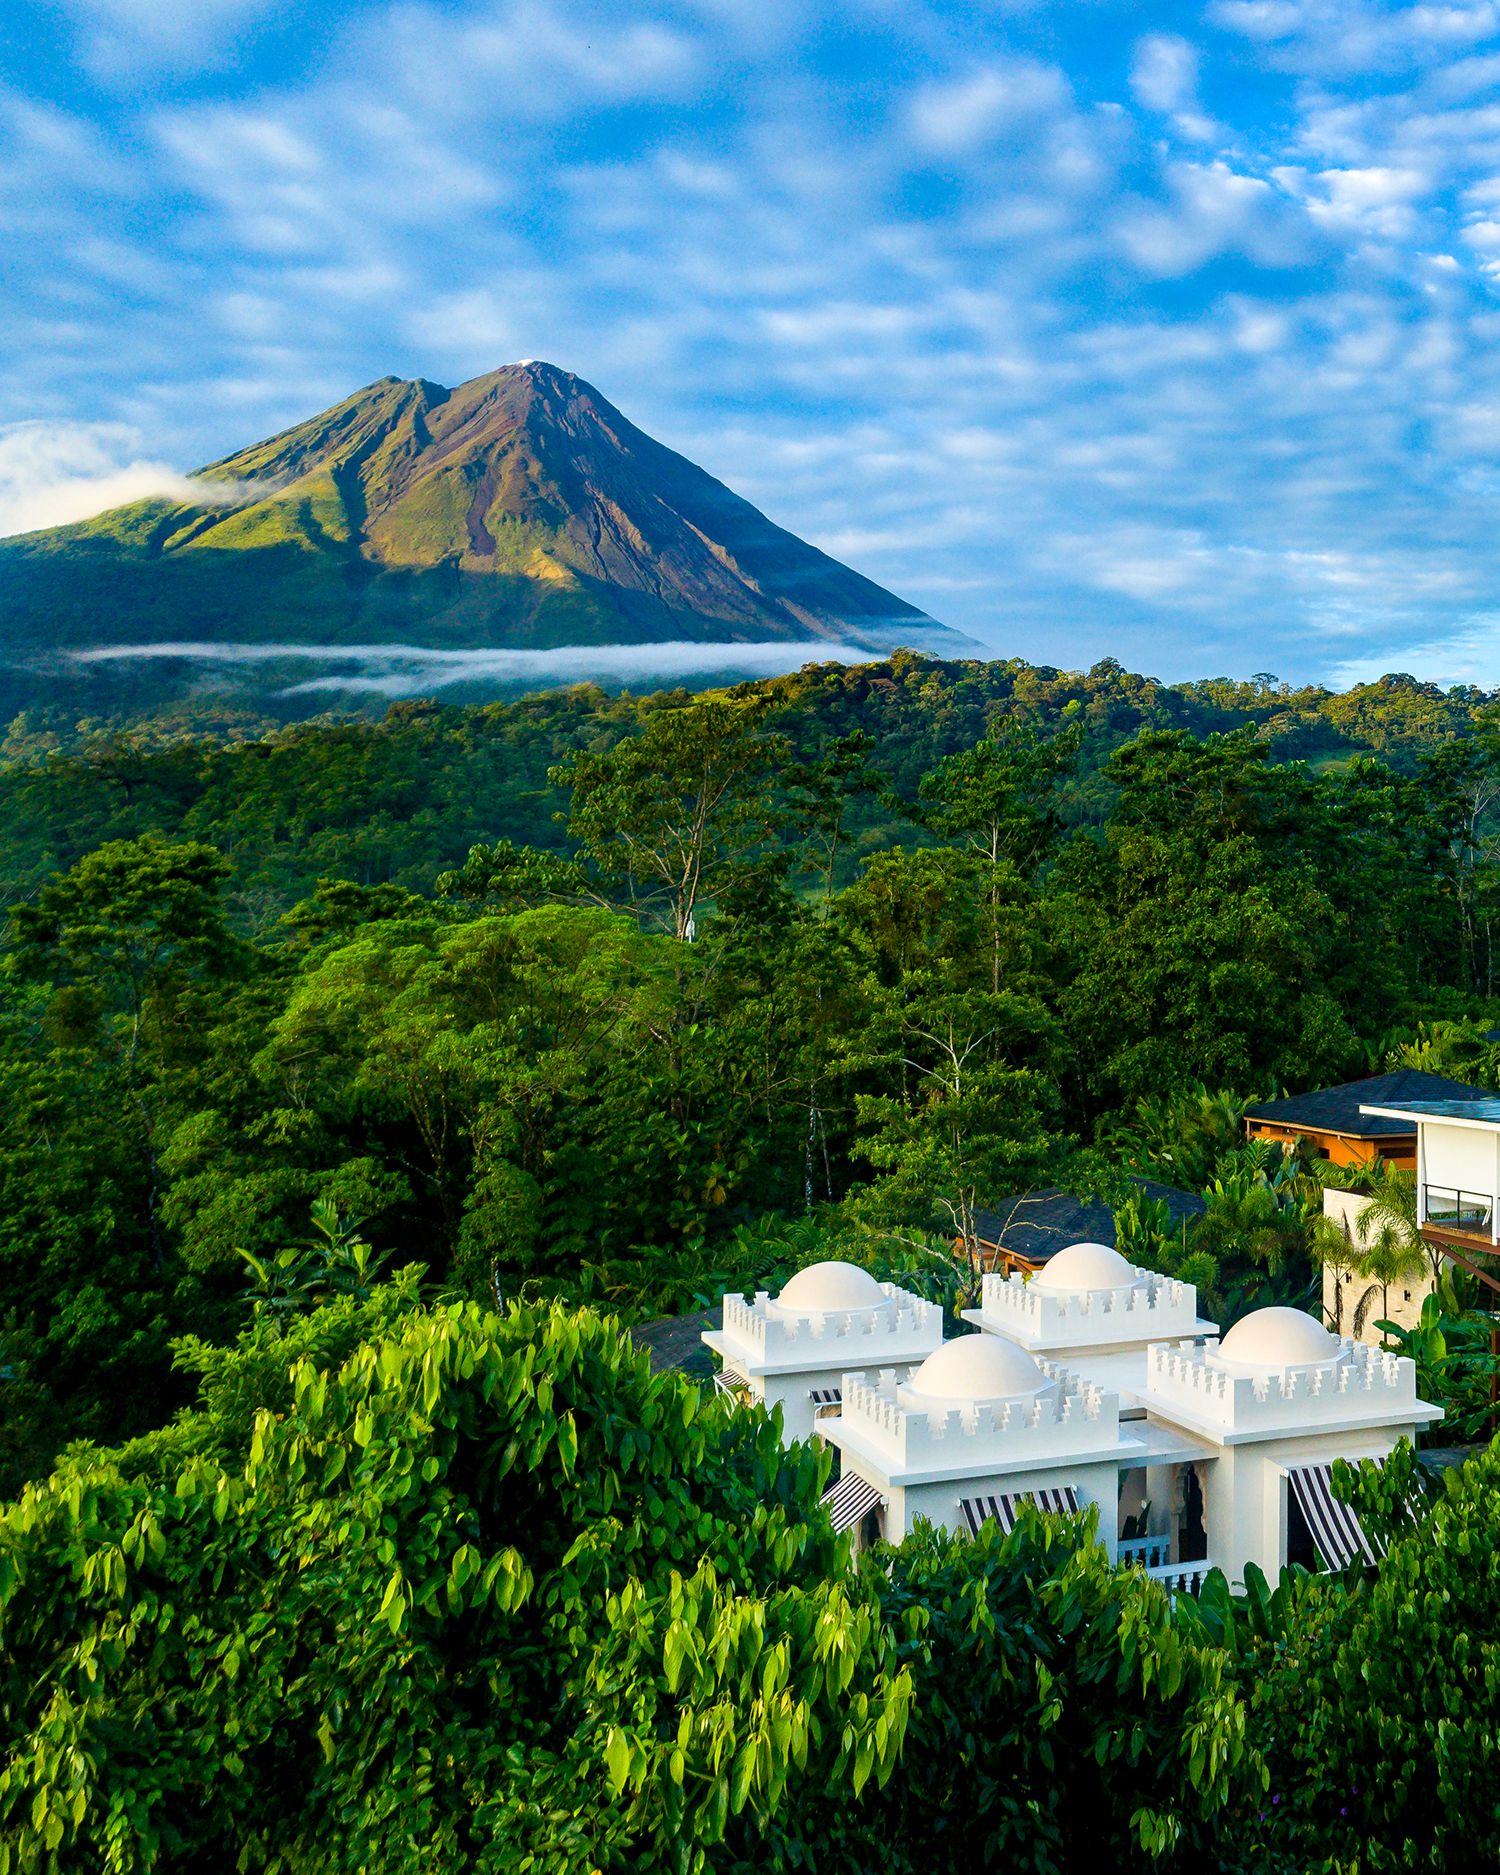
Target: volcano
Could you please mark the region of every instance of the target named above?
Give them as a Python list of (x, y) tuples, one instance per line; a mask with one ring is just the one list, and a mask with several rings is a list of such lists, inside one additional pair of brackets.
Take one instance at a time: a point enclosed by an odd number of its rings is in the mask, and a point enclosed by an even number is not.
[(811, 659), (909, 648), (973, 656), (979, 647), (776, 524), (703, 470), (638, 429), (585, 381), (549, 363), (527, 360), (448, 389), (426, 380), (381, 379), (316, 417), (201, 469), (202, 503), (147, 499), (75, 525), (0, 541), (0, 707), (103, 684), (138, 707), (206, 688), (278, 695), (291, 714), (364, 694), (494, 694), (548, 679), (758, 675)]

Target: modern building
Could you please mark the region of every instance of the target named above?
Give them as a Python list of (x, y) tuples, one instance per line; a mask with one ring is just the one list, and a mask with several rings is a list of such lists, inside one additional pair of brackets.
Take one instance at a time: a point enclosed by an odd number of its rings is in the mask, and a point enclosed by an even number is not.
[(1263, 1103), (1246, 1110), (1247, 1137), (1271, 1139), (1290, 1146), (1305, 1140), (1317, 1156), (1339, 1166), (1379, 1160), (1399, 1169), (1415, 1170), (1417, 1150), (1416, 1127), (1405, 1111), (1415, 1102), (1486, 1099), (1486, 1090), (1420, 1070), (1406, 1069)]
[[(1357, 1299), (1369, 1281), (1324, 1265), (1324, 1306), (1328, 1319), (1359, 1328), (1359, 1338), (1378, 1343), (1384, 1338), (1375, 1321), (1385, 1318), (1404, 1328), (1414, 1326), (1433, 1287), (1433, 1275), (1447, 1260), (1461, 1265), (1493, 1291), (1500, 1287), (1500, 1267), (1495, 1260), (1500, 1246), (1500, 1096), (1481, 1093), (1467, 1097), (1418, 1100), (1364, 1109), (1371, 1126), (1406, 1129), (1411, 1137), (1417, 1229), (1431, 1259), (1431, 1269), (1382, 1290), (1379, 1309), (1365, 1307), (1363, 1320), (1356, 1324)], [(1371, 1199), (1366, 1193), (1328, 1189), (1323, 1196), (1324, 1212), (1340, 1224), (1352, 1245), (1359, 1245), (1362, 1216)]]
[[(1190, 1590), (1216, 1565), (1236, 1584), (1252, 1562), (1272, 1576), (1290, 1560), (1336, 1567), (1375, 1554), (1352, 1513), (1331, 1497), (1331, 1469), (1336, 1458), (1386, 1458), (1399, 1440), (1442, 1418), (1441, 1409), (1417, 1398), (1414, 1363), (1337, 1337), (1303, 1312), (1272, 1307), (1247, 1316), (1222, 1338), (1198, 1315), (1194, 1288), (1132, 1266), (1107, 1245), (1071, 1245), (1038, 1277), (990, 1275), (971, 1320), (980, 1332), (944, 1342), (933, 1336), (933, 1308), (847, 1265), (821, 1264), (799, 1274), (778, 1297), (726, 1298), (723, 1329), (703, 1336), (735, 1370), (724, 1384), (741, 1396), (782, 1404), (786, 1437), (821, 1436), (837, 1449), (841, 1473), (826, 1497), (836, 1527), (900, 1541), (919, 1518), (973, 1536), (991, 1517), (1008, 1529), (1027, 1500), (1054, 1512), (1097, 1507), (1101, 1539), (1112, 1558), (1136, 1561), (1176, 1590)], [(835, 1356), (867, 1355), (840, 1368)]]
[(1482, 1093), (1463, 1097), (1411, 1100), (1368, 1108), (1371, 1121), (1409, 1126), (1415, 1138), (1414, 1160), (1417, 1177), (1417, 1222), (1423, 1236), (1436, 1244), (1492, 1253), (1500, 1241), (1500, 1096)]

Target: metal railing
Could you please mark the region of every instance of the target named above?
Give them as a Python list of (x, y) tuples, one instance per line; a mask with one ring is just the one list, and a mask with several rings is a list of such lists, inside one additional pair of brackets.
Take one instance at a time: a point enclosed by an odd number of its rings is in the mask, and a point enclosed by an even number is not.
[(1475, 1235), (1491, 1236), (1495, 1201), (1493, 1195), (1468, 1192), (1429, 1185), (1423, 1187), (1422, 1219), (1427, 1224)]

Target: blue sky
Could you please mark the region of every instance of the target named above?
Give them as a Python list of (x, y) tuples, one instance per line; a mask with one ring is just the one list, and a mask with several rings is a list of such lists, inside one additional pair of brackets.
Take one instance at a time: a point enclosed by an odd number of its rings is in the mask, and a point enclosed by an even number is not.
[(1391, 670), (1500, 685), (1500, 3), (1369, 6), (1354, 0), (1218, 0), (1187, 6), (688, 0), (636, 7), (567, 0), (342, 5), (324, 0), (9, 0), (0, 19), (0, 521), (13, 529), (112, 503), (263, 436), (387, 372), (453, 382), (522, 356), (560, 362), (785, 524), (1000, 652), (1076, 668), (1105, 655), (1172, 678), (1258, 671), (1339, 681)]

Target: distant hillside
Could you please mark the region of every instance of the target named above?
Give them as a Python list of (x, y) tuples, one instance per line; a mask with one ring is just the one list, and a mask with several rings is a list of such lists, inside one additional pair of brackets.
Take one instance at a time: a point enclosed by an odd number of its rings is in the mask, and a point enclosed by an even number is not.
[[(576, 749), (607, 747), (681, 695), (626, 698), (579, 686), (479, 708), (400, 702), (379, 721), (278, 725), (267, 718), (184, 710), (118, 733), (75, 724), (57, 707), (16, 719), (0, 751), (0, 876), (7, 898), (26, 898), (43, 878), (106, 841), (156, 829), (176, 837), (209, 840), (233, 856), (235, 914), (248, 928), (265, 929), (321, 877), (429, 891), (440, 870), (460, 865), (472, 843), (502, 839), (561, 850), (566, 793), (549, 781), (548, 769)], [(1444, 743), (1471, 739), (1500, 713), (1489, 695), (1390, 677), (1343, 694), (1224, 681), (1170, 687), (1105, 661), (1087, 673), (1066, 673), (1017, 661), (946, 662), (899, 655), (861, 667), (821, 666), (752, 687), (772, 704), (771, 722), (808, 761), (856, 730), (868, 735), (894, 795), (912, 801), (931, 767), (1013, 719), (1035, 723), (1044, 734), (1077, 726), (1082, 746), (1055, 806), (1074, 827), (1102, 825), (1114, 801), (1106, 766), (1112, 752), (1144, 729), (1178, 729), (1197, 735), (1252, 730), (1277, 761), (1303, 760), (1319, 771), (1374, 754), (1390, 777), (1410, 786), (1424, 756)], [(917, 834), (881, 791), (851, 803), (841, 878), (853, 878), (861, 858)]]
[(0, 711), (73, 693), (80, 705), (143, 711), (196, 692), (238, 693), (283, 715), (306, 715), (334, 704), (422, 692), (473, 698), (575, 677), (661, 682), (681, 669), (700, 679), (765, 673), (841, 647), (879, 651), (902, 645), (963, 656), (971, 642), (775, 524), (704, 471), (643, 433), (586, 383), (551, 365), (527, 361), (447, 389), (424, 380), (382, 379), (311, 420), (202, 469), (206, 506), (144, 500), (80, 524), (0, 542)]

